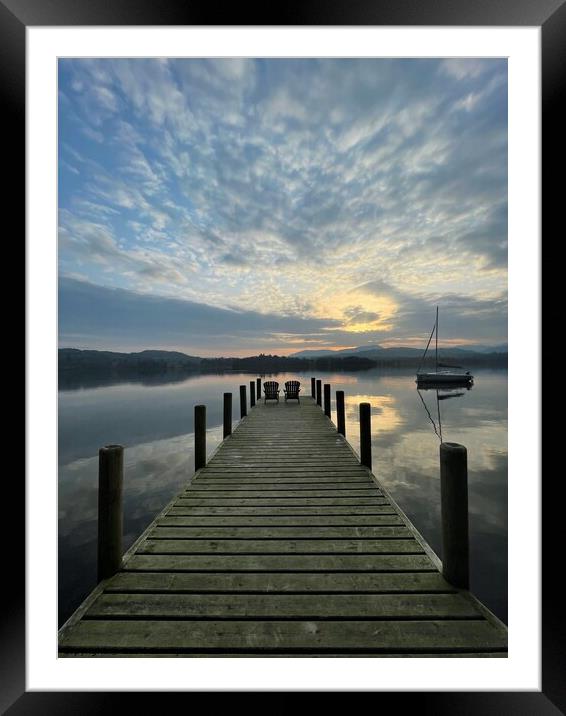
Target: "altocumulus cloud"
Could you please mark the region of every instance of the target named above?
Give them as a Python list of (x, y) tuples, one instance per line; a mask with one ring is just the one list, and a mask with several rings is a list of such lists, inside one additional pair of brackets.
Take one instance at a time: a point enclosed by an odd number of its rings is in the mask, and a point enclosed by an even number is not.
[(90, 290), (92, 303), (77, 301), (70, 315), (62, 301), (61, 340), (66, 344), (123, 347), (107, 314), (95, 316), (94, 305), (143, 305), (155, 318), (155, 333), (148, 332), (131, 315), (119, 331), (129, 347), (163, 346), (222, 353), (314, 345), (337, 346), (419, 340), (427, 331), (434, 303), (441, 303), (448, 338), (464, 341), (505, 341), (506, 335), (507, 238), (507, 71), (506, 60), (229, 60), (59, 60), (59, 274), (82, 282), (65, 284), (64, 297)]

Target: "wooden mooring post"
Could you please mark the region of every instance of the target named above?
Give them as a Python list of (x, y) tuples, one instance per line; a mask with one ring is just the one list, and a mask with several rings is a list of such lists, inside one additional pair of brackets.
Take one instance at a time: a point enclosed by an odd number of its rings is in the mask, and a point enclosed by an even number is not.
[(336, 391), (336, 399), (337, 421), (337, 431), (345, 437), (345, 412), (344, 395), (344, 391)]
[(258, 377), (256, 380), (257, 389), (256, 390), (257, 395), (256, 396), (258, 403), (261, 397), (261, 378)]
[(250, 381), (250, 408), (252, 408), (256, 405), (255, 390), (256, 385), (255, 381)]
[(206, 466), (206, 405), (195, 405), (194, 410), (194, 430), (195, 464), (195, 472)]
[(240, 389), (240, 417), (243, 418), (247, 415), (247, 407), (246, 386), (241, 384)]
[(327, 417), (331, 418), (331, 384), (324, 384), (324, 413)]
[(232, 392), (228, 392), (223, 394), (223, 437), (224, 439), (232, 433)]
[(322, 399), (321, 395), (322, 391), (322, 381), (320, 380), (316, 380), (316, 401), (318, 406), (322, 406)]
[(314, 399), (316, 396), (316, 381), (315, 377), (311, 377), (311, 397)]
[(368, 403), (359, 403), (359, 410), (360, 432), (360, 463), (371, 470), (372, 466), (371, 430), (371, 405)]
[(441, 511), (442, 519), (442, 553), (443, 575), (446, 580), (456, 587), (463, 589), (469, 589), (469, 545), (468, 522), (467, 452), (466, 448), (460, 444), (443, 442), (440, 446)]
[(122, 547), (123, 531), (123, 458), (124, 448), (120, 445), (106, 445), (99, 450), (98, 524), (98, 534), (97, 573), (99, 582), (112, 576), (120, 569), (123, 551)]

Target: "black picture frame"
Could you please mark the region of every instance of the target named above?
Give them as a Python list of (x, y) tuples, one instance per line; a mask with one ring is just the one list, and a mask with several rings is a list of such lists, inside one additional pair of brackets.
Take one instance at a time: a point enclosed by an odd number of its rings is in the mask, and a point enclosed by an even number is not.
[[(542, 41), (542, 144), (544, 201), (543, 206), (543, 227), (561, 227), (559, 192), (563, 192), (561, 151), (565, 119), (558, 105), (566, 73), (566, 3), (562, 0), (414, 0), (379, 1), (363, 0), (328, 0), (324, 3), (296, 0), (271, 9), (231, 4), (165, 0), (0, 0), (0, 92), (5, 138), (14, 157), (10, 164), (11, 180), (5, 188), (5, 205), (17, 218), (25, 216), (25, 31), (28, 26), (117, 25), (303, 25), (540, 26)], [(553, 487), (543, 492), (542, 690), (538, 692), (381, 692), (375, 695), (375, 707), (388, 708), (393, 697), (396, 707), (416, 708), (423, 714), (533, 714), (544, 716), (565, 711), (566, 651), (565, 623), (556, 573), (558, 554), (554, 545), (560, 544), (561, 504)], [(14, 520), (4, 574), (10, 573), (9, 589), (5, 587), (0, 648), (0, 709), (12, 716), (23, 714), (89, 714), (113, 709), (119, 703), (131, 708), (140, 696), (146, 709), (163, 702), (164, 693), (28, 692), (25, 685), (25, 547), (24, 476), (4, 481), (5, 503), (19, 520)], [(191, 699), (190, 694), (166, 694)]]

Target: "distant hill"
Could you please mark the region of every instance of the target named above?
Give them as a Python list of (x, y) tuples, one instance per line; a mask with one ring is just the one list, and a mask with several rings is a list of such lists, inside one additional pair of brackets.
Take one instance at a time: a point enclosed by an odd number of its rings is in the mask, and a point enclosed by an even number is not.
[(123, 353), (107, 351), (83, 350), (68, 348), (58, 350), (59, 373), (67, 373), (79, 371), (83, 373), (125, 376), (133, 374), (140, 375), (149, 375), (167, 372), (190, 371), (199, 370), (201, 362), (200, 358), (173, 351), (147, 350), (135, 353)]
[(466, 346), (467, 349), (473, 351), (483, 353), (508, 353), (508, 343), (502, 343), (494, 346), (478, 344), (474, 344)]
[[(384, 348), (378, 345), (371, 346), (360, 346), (355, 348), (338, 350), (317, 349), (301, 351), (292, 354), (288, 357), (312, 358), (323, 357), (340, 357), (351, 355), (382, 361), (387, 360), (395, 360), (401, 358), (414, 358), (419, 357), (423, 354), (424, 348), (400, 347)], [(481, 354), (507, 354), (507, 344), (502, 344), (495, 346), (482, 345), (478, 344), (463, 347), (439, 348), (439, 357), (459, 359), (474, 358)]]
[(336, 355), (337, 351), (331, 350), (304, 350), (290, 354), (289, 354), (288, 358), (311, 358)]
[(136, 359), (141, 360), (149, 359), (153, 360), (164, 361), (169, 364), (190, 365), (200, 364), (201, 358), (174, 351), (154, 350), (145, 350), (138, 353), (134, 353), (128, 354)]
[(197, 371), (207, 372), (230, 371), (258, 372), (262, 373), (283, 370), (306, 370), (310, 369), (331, 370), (366, 370), (375, 366), (375, 362), (369, 358), (355, 355), (325, 356), (314, 358), (301, 358), (262, 354), (243, 358), (201, 358), (171, 351), (147, 350), (136, 353), (128, 353), (64, 348), (59, 350), (59, 377), (60, 385), (82, 385), (85, 380), (93, 382), (105, 377), (111, 380), (130, 378), (147, 379), (165, 374), (174, 377)]
[(290, 354), (288, 357), (303, 358), (312, 358), (326, 356), (331, 356), (340, 357), (357, 354), (363, 352), (382, 350), (381, 346), (376, 344), (374, 345), (362, 346), (355, 348), (335, 350), (323, 349), (314, 349), (301, 351)]

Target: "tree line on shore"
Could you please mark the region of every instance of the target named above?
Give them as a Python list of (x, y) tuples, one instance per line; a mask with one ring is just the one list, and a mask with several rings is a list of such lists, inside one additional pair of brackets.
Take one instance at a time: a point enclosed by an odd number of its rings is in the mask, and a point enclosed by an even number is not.
[[(339, 357), (327, 356), (307, 358), (291, 357), (266, 354), (240, 358), (234, 357), (222, 358), (200, 358), (173, 351), (142, 351), (138, 353), (121, 353), (106, 351), (82, 350), (65, 348), (59, 350), (59, 372), (60, 376), (79, 372), (83, 374), (125, 377), (134, 375), (147, 376), (168, 373), (181, 373), (231, 371), (269, 373), (278, 371), (301, 372), (312, 370), (342, 370), (346, 371), (365, 370), (377, 367), (407, 368), (416, 367), (420, 364), (420, 356), (389, 356), (371, 358), (351, 355)], [(465, 361), (467, 366), (486, 366), (505, 367), (507, 363), (507, 353), (478, 353), (466, 352)], [(422, 366), (435, 367), (434, 357), (428, 357)], [(444, 355), (442, 360), (452, 360), (448, 355)]]

